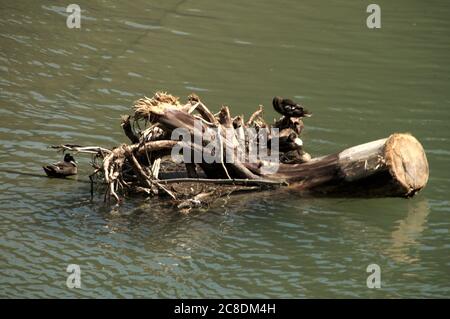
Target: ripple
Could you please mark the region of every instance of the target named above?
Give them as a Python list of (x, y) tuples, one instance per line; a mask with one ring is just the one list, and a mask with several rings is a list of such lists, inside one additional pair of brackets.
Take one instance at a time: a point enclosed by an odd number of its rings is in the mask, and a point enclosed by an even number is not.
[(186, 89), (189, 90), (200, 92), (206, 92), (210, 91), (209, 89), (205, 88), (198, 87), (192, 86), (185, 86)]
[[(447, 119), (450, 100), (448, 92), (448, 8), (443, 4), (436, 10), (424, 14), (420, 6), (410, 6), (409, 11), (392, 16), (397, 21), (388, 32), (368, 33), (354, 24), (358, 5), (350, 2), (333, 7), (297, 2), (240, 6), (207, 2), (201, 9), (180, 7), (165, 2), (157, 7), (143, 1), (127, 4), (92, 1), (82, 7), (82, 29), (69, 31), (65, 26), (65, 6), (42, 5), (26, 0), (27, 14), (22, 14), (19, 4), (12, 3), (4, 8), (1, 37), (5, 43), (0, 54), (0, 219), (0, 286), (0, 297), (41, 298), (149, 298), (270, 298), (347, 297), (351, 298), (448, 297), (448, 230), (450, 226)], [(91, 201), (88, 175), (91, 171), (89, 156), (78, 155), (80, 175), (65, 179), (48, 179), (42, 170), (41, 164), (60, 160), (61, 155), (47, 149), (48, 145), (66, 142), (112, 147), (126, 141), (120, 129), (120, 114), (129, 113), (133, 100), (159, 89), (169, 90), (182, 97), (195, 90), (214, 109), (226, 100), (238, 114), (251, 114), (255, 106), (277, 94), (305, 101), (315, 116), (307, 121), (303, 139), (312, 150), (325, 154), (399, 130), (410, 131), (424, 143), (431, 169), (430, 184), (414, 199), (355, 199), (302, 197), (294, 191), (277, 191), (231, 196), (205, 210), (182, 216), (163, 200), (128, 196), (120, 208), (104, 202), (101, 184)], [(383, 268), (383, 289), (374, 292), (365, 286), (367, 264), (376, 262)], [(66, 287), (66, 268), (69, 263), (79, 264), (82, 270), (82, 290), (71, 290)], [(414, 15), (416, 22), (413, 33), (406, 21)], [(274, 111), (266, 107), (265, 119), (271, 119)]]
[(144, 30), (157, 30), (163, 28), (160, 26), (156, 25), (142, 24), (134, 22), (128, 21), (122, 21), (124, 24), (133, 28)]

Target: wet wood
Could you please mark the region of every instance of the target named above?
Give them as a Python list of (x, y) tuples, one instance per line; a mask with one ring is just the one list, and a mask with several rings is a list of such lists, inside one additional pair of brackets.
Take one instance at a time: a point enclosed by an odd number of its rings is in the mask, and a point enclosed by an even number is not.
[[(94, 146), (85, 147), (73, 144), (52, 146), (58, 150), (92, 154), (94, 172), (90, 176), (92, 185), (95, 179), (106, 185), (105, 200), (113, 196), (119, 204), (128, 194), (143, 193), (149, 196), (168, 195), (174, 204), (180, 204), (185, 212), (194, 207), (211, 204), (217, 198), (239, 192), (257, 191), (269, 188), (283, 188), (301, 194), (336, 196), (390, 196), (411, 197), (426, 186), (429, 174), (428, 162), (422, 145), (410, 134), (394, 134), (386, 138), (348, 148), (340, 152), (312, 159), (304, 150), (300, 136), (304, 127), (302, 117), (282, 117), (270, 125), (262, 117), (263, 110), (262, 106), (245, 122), (243, 116), (232, 117), (229, 107), (225, 106), (215, 116), (194, 93), (185, 104), (181, 104), (178, 98), (163, 92), (158, 92), (151, 98), (144, 97), (135, 102), (133, 115), (122, 117), (122, 129), (132, 144), (122, 144), (111, 149)], [(179, 163), (169, 156), (174, 146), (180, 142), (178, 137), (171, 135), (175, 129), (184, 129), (188, 136), (201, 136), (201, 139), (183, 140), (183, 152), (189, 152), (193, 159), (200, 159), (200, 163)], [(279, 139), (279, 162), (272, 158), (272, 162), (250, 160), (249, 147), (267, 147), (273, 153), (272, 146)], [(213, 143), (217, 145), (214, 149), (214, 161), (204, 158), (205, 147)], [(278, 132), (270, 130), (277, 127)]]
[[(394, 134), (387, 138), (352, 147), (341, 152), (313, 159), (305, 163), (299, 164), (279, 164), (279, 168), (275, 173), (265, 174), (264, 170), (269, 164), (265, 162), (253, 163), (239, 162), (223, 164), (216, 163), (208, 164), (201, 162), (200, 166), (209, 178), (220, 179), (247, 179), (254, 180), (263, 179), (289, 183), (291, 188), (304, 192), (327, 195), (352, 196), (398, 196), (409, 197), (421, 190), (426, 184), (429, 174), (427, 160), (422, 146), (414, 137), (408, 134)], [(195, 118), (190, 114), (174, 108), (167, 108), (158, 114), (158, 121), (171, 130), (178, 128), (185, 128), (194, 135), (196, 129), (194, 125)], [(287, 118), (282, 118), (275, 124), (284, 131), (300, 133), (303, 127), (302, 120)], [(226, 127), (232, 126), (232, 121), (228, 107), (223, 107), (219, 115), (218, 123)], [(235, 141), (223, 139), (224, 148), (236, 148)], [(260, 115), (262, 107), (251, 118), (252, 123)], [(208, 124), (203, 122), (202, 133), (206, 130)], [(200, 149), (202, 145), (193, 146)], [(203, 143), (208, 143), (207, 138)], [(227, 166), (225, 171), (222, 166)]]
[(139, 138), (133, 131), (130, 120), (130, 116), (128, 115), (124, 116), (122, 118), (121, 126), (125, 134), (133, 144), (139, 142)]
[[(425, 187), (428, 180), (429, 170), (427, 159), (423, 148), (419, 141), (411, 135), (397, 133), (389, 137), (353, 147), (338, 153), (313, 159), (309, 163), (299, 164), (280, 164), (279, 170), (274, 174), (267, 175), (263, 177), (278, 180), (284, 180), (290, 183), (290, 187), (302, 192), (307, 192), (319, 194), (347, 196), (391, 196), (410, 197)], [(257, 168), (253, 165), (248, 165), (248, 168), (257, 174), (262, 172), (262, 167)]]

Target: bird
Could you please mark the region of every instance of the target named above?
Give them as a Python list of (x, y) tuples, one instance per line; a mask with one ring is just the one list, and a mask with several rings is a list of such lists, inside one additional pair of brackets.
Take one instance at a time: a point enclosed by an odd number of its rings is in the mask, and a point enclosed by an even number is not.
[(287, 136), (283, 136), (279, 138), (279, 151), (282, 152), (287, 152), (293, 150), (299, 149), (303, 146), (303, 142), (295, 133), (291, 133)]
[(287, 117), (310, 117), (312, 114), (301, 105), (289, 99), (276, 96), (275, 98), (274, 96), (272, 103), (275, 110), (279, 113)]
[(73, 156), (69, 155), (71, 154), (67, 154), (64, 156), (64, 160), (59, 162), (44, 166), (43, 167), (44, 170), (48, 177), (54, 177), (63, 178), (67, 176), (76, 175), (77, 173), (77, 163)]
[[(289, 152), (289, 151), (301, 149), (303, 145), (303, 141), (299, 138), (297, 134), (293, 132), (289, 134), (284, 136), (279, 136), (278, 139), (278, 151), (282, 153)], [(268, 148), (272, 150), (272, 144), (274, 139), (270, 139), (268, 142)]]

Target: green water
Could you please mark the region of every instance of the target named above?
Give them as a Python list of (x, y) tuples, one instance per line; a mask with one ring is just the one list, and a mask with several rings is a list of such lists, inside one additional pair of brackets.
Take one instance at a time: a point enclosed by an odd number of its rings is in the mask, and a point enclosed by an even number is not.
[[(66, 28), (65, 1), (0, 1), (0, 297), (281, 297), (294, 298), (327, 297), (450, 297), (450, 242), (449, 172), (450, 138), (450, 4), (446, 1), (377, 1), (381, 8), (382, 29), (371, 30), (366, 27), (366, 6), (373, 1), (208, 1), (204, 0), (160, 1), (77, 1), (82, 10), (81, 30)], [(234, 198), (207, 211), (184, 216), (160, 203), (129, 199), (120, 209), (104, 204), (100, 194), (91, 202), (87, 175), (90, 171), (89, 158), (79, 156), (80, 174), (76, 179), (54, 180), (43, 178), (41, 165), (61, 158), (46, 146), (63, 142), (110, 147), (126, 141), (119, 126), (120, 115), (128, 113), (133, 100), (163, 89), (183, 98), (194, 91), (215, 111), (223, 104), (230, 105), (234, 113), (250, 114), (260, 103), (266, 105), (265, 118), (270, 119), (276, 116), (269, 104), (273, 95), (290, 96), (304, 103), (315, 115), (306, 121), (303, 139), (307, 149), (314, 157), (400, 132), (410, 132), (423, 143), (431, 167), (428, 187), (414, 199), (327, 199), (301, 198), (292, 194), (259, 194)], [(368, 290), (366, 266), (375, 263), (381, 267), (382, 288)], [(66, 283), (68, 264), (80, 264), (82, 289), (68, 289)]]

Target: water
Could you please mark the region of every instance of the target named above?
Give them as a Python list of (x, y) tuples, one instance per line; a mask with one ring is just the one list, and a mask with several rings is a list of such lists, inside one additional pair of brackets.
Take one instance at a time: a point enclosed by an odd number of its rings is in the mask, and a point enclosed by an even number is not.
[[(367, 1), (245, 1), (158, 1), (77, 1), (83, 10), (81, 30), (66, 28), (65, 2), (32, 1), (0, 2), (0, 297), (390, 297), (450, 297), (449, 174), (450, 58), (450, 7), (447, 1), (377, 1), (382, 10), (382, 29), (370, 30), (365, 26)], [(195, 91), (215, 111), (223, 103), (231, 106), (234, 113), (250, 114), (260, 103), (266, 105), (265, 118), (270, 119), (276, 116), (269, 104), (273, 95), (289, 96), (305, 103), (315, 114), (307, 120), (304, 138), (307, 150), (316, 157), (398, 132), (410, 132), (424, 144), (430, 165), (430, 180), (426, 189), (413, 199), (351, 199), (301, 198), (293, 194), (258, 194), (232, 198), (205, 212), (182, 216), (165, 204), (131, 199), (118, 209), (102, 203), (101, 195), (90, 201), (88, 178), (89, 158), (78, 156), (81, 174), (77, 178), (65, 180), (44, 179), (41, 165), (61, 158), (46, 146), (63, 142), (110, 147), (126, 141), (119, 126), (120, 115), (128, 113), (133, 100), (163, 89), (183, 98)], [(382, 289), (366, 288), (366, 266), (376, 262), (382, 270)], [(82, 289), (66, 288), (66, 266), (72, 263), (81, 265)]]

